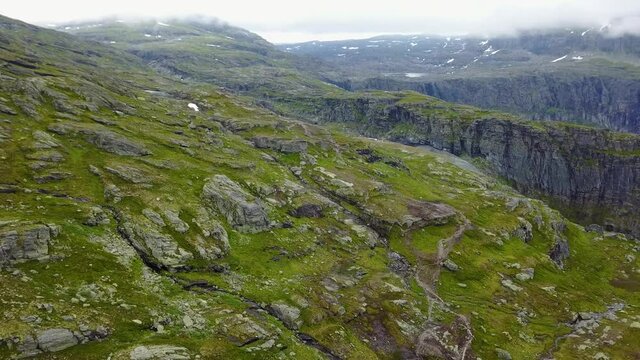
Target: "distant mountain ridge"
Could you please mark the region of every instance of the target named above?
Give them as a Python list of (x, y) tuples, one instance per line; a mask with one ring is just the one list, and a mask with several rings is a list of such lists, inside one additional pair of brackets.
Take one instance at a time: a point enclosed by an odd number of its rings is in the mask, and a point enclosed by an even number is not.
[(529, 32), (516, 37), (483, 38), (473, 37), (451, 37), (415, 35), (411, 36), (384, 36), (368, 39), (279, 45), (280, 49), (292, 53), (313, 56), (335, 66), (344, 75), (334, 83), (346, 89), (414, 90), (449, 101), (514, 112), (535, 120), (558, 120), (574, 122), (636, 133), (640, 133), (640, 37), (632, 35), (610, 37), (606, 28), (596, 29), (587, 28), (546, 32)]

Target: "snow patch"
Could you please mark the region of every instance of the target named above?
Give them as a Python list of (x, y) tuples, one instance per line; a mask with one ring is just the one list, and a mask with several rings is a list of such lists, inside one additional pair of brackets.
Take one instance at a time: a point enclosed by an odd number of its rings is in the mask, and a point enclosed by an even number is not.
[(353, 46), (352, 47), (348, 47), (348, 50), (358, 50), (359, 48), (360, 47)]
[(454, 60), (456, 59), (452, 58), (450, 59), (445, 63), (449, 64), (453, 62), (454, 62)]
[(157, 25), (162, 26), (168, 27), (171, 25), (161, 22), (157, 22)]
[(501, 49), (497, 49), (499, 50), (496, 50), (490, 53), (492, 54), (489, 55), (494, 55), (501, 51)]
[(411, 42), (410, 45), (413, 47), (417, 46), (419, 44), (415, 42)]
[(564, 55), (566, 56), (563, 56), (552, 61), (550, 62), (554, 63), (565, 59), (565, 57), (566, 59), (568, 55)]
[(410, 78), (415, 78), (422, 77), (426, 75), (425, 73), (405, 73), (405, 77)]
[(366, 45), (366, 47), (371, 48), (375, 48), (379, 47), (379, 45), (375, 45), (369, 44), (371, 45)]
[(343, 57), (347, 55), (343, 53), (342, 53), (341, 54), (337, 54), (338, 57)]
[(592, 30), (590, 29), (587, 30), (581, 33), (581, 36), (584, 36), (590, 31)]
[(144, 34), (144, 36), (148, 38), (152, 36), (151, 34)]
[(582, 60), (585, 59), (581, 56), (574, 56), (573, 55), (572, 60)]
[(199, 108), (196, 104), (192, 103), (190, 103), (189, 102), (188, 107), (191, 109), (197, 112), (199, 112)]
[(480, 46), (484, 46), (488, 44), (489, 40), (488, 39), (483, 41), (482, 41), (478, 43)]
[[(214, 47), (219, 48), (221, 47), (221, 45), (213, 44), (206, 44), (206, 46), (210, 47)], [(287, 50), (291, 50), (291, 48), (287, 48)]]

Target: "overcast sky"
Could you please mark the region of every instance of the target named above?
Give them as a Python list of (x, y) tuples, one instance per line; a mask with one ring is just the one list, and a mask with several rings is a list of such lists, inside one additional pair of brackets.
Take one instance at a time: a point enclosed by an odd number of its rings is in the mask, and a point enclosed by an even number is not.
[(284, 42), (362, 37), (387, 33), (418, 33), (451, 35), (512, 33), (520, 29), (551, 27), (599, 26), (621, 17), (628, 18), (618, 25), (622, 29), (640, 33), (640, 0), (412, 0), (319, 0), (315, 1), (293, 0), (223, 0), (83, 0), (6, 0), (0, 6), (0, 14), (28, 22), (40, 24), (57, 23), (75, 20), (94, 19), (112, 15), (121, 16), (138, 16), (162, 18), (175, 16), (200, 15), (212, 16), (258, 33), (272, 42)]

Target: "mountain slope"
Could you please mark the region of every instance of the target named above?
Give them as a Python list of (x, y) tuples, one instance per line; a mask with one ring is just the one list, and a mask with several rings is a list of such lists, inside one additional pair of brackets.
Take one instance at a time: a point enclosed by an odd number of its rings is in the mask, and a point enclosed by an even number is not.
[(517, 358), (596, 356), (601, 352), (612, 358), (636, 357), (639, 313), (637, 244), (614, 232), (586, 231), (537, 200), (528, 199), (462, 161), (438, 152), (356, 137), (334, 130), (303, 123), (257, 108), (210, 85), (164, 78), (121, 51), (0, 17), (3, 50), (0, 54), (0, 159), (0, 299), (4, 309), (0, 332), (0, 357), (31, 356), (44, 359), (261, 358), (288, 359), (345, 358), (490, 358), (510, 356)]
[[(211, 82), (252, 98), (254, 103), (286, 115), (292, 115), (311, 121), (358, 122), (354, 129), (369, 136), (384, 136), (410, 144), (424, 144), (488, 160), (493, 172), (513, 182), (515, 186), (531, 195), (547, 197), (575, 220), (584, 224), (597, 223), (619, 231), (640, 235), (640, 207), (639, 142), (637, 137), (618, 135), (604, 131), (590, 131), (574, 126), (522, 125), (519, 118), (501, 113), (461, 107), (410, 94), (406, 98), (425, 103), (433, 110), (444, 108), (448, 111), (428, 111), (426, 117), (432, 122), (416, 121), (412, 115), (397, 118), (397, 114), (413, 114), (412, 101), (397, 101), (398, 96), (391, 94), (350, 92), (321, 81), (318, 74), (333, 70), (311, 63), (305, 64), (306, 59), (279, 52), (273, 45), (244, 30), (202, 20), (173, 20), (162, 23), (157, 22), (125, 23), (112, 20), (101, 24), (79, 24), (66, 30), (78, 35), (119, 47), (139, 56), (150, 65), (164, 72), (188, 79)], [(494, 99), (511, 99), (520, 95), (532, 105), (549, 112), (542, 94), (525, 85), (517, 92), (510, 86), (517, 83), (517, 70), (512, 74), (502, 74), (500, 79), (478, 80), (471, 79), (453, 80), (446, 88), (452, 94), (475, 94), (479, 100), (490, 102)], [(572, 94), (581, 99), (584, 90), (562, 82), (562, 78), (574, 79), (565, 66), (560, 74), (549, 74), (546, 83), (573, 90)], [(552, 36), (538, 41), (523, 41), (512, 46), (526, 48), (539, 53), (541, 58), (555, 56), (540, 50), (559, 41)], [(455, 43), (453, 52), (464, 55), (464, 40), (430, 39), (421, 46), (421, 40), (414, 40), (418, 49), (439, 41)], [(398, 52), (394, 47), (413, 47), (401, 41), (377, 39), (391, 45), (390, 56)], [(602, 90), (597, 84), (602, 77), (597, 76), (592, 88), (616, 99), (622, 95)], [(522, 140), (513, 145), (504, 128), (522, 135)], [(587, 113), (590, 106), (600, 109), (602, 104), (583, 99), (587, 103), (581, 108)], [(493, 140), (483, 142), (485, 148), (467, 148), (466, 144), (476, 144), (486, 137)], [(618, 77), (628, 76), (626, 69), (616, 69)], [(503, 90), (483, 88), (488, 82)], [(401, 132), (385, 133), (396, 125)], [(390, 61), (382, 62), (382, 66), (396, 66)], [(561, 45), (554, 51), (565, 51), (566, 45)], [(404, 85), (386, 81), (399, 89)], [(618, 89), (634, 92), (621, 84)], [(468, 128), (481, 130), (466, 134)], [(507, 123), (489, 121), (493, 117)], [(479, 48), (491, 46), (485, 41)], [(470, 123), (483, 125), (469, 127)], [(373, 123), (377, 128), (369, 129)]]
[(383, 36), (369, 39), (280, 45), (281, 49), (293, 54), (311, 55), (337, 67), (345, 74), (338, 84), (348, 89), (413, 90), (449, 101), (518, 113), (535, 120), (562, 120), (635, 133), (640, 132), (640, 104), (637, 97), (640, 92), (639, 48), (640, 38), (636, 36), (614, 36), (603, 29), (570, 29), (552, 32), (532, 32), (513, 37), (481, 38), (469, 37), (415, 36)]

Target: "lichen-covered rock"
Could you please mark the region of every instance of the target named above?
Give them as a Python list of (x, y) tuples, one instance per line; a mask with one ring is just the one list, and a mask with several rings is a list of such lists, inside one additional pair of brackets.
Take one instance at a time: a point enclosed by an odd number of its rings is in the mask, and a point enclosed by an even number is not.
[(38, 346), (40, 349), (46, 352), (54, 352), (62, 350), (78, 344), (78, 340), (70, 330), (62, 328), (56, 328), (52, 329), (49, 329), (39, 332), (36, 337), (37, 338)]
[(308, 218), (319, 218), (323, 217), (323, 210), (321, 206), (316, 204), (304, 204), (293, 210), (289, 213), (293, 216), (301, 218), (305, 217)]
[(79, 134), (84, 135), (86, 140), (102, 150), (119, 155), (128, 156), (143, 156), (152, 154), (145, 147), (131, 140), (124, 136), (109, 130), (75, 124), (60, 123), (49, 126), (48, 130), (60, 135), (70, 135)]
[(179, 217), (179, 212), (168, 209), (163, 212), (170, 226), (177, 232), (180, 233), (186, 233), (189, 229), (189, 225), (185, 222)]
[(300, 320), (300, 311), (298, 308), (288, 305), (284, 303), (279, 302), (270, 305), (270, 307), (276, 317), (282, 321), (288, 328), (293, 329), (298, 329), (302, 324), (302, 320)]
[(34, 141), (33, 148), (37, 150), (55, 148), (60, 146), (60, 143), (51, 135), (45, 132), (40, 130), (35, 130), (33, 134)]
[(555, 242), (549, 253), (549, 256), (551, 259), (558, 267), (563, 268), (564, 266), (564, 262), (570, 255), (569, 248), (569, 244), (566, 238), (560, 237), (556, 237)]
[(162, 227), (166, 226), (165, 222), (159, 214), (151, 209), (147, 208), (146, 208), (142, 210), (143, 215), (149, 220), (158, 226)]
[(409, 214), (402, 218), (403, 226), (411, 228), (414, 227), (423, 227), (433, 225), (441, 225), (445, 224), (456, 215), (455, 209), (450, 206), (445, 204), (422, 201), (414, 201), (409, 202), (408, 207)]
[(130, 360), (183, 360), (192, 359), (187, 348), (170, 345), (146, 345), (144, 346), (138, 346), (131, 351), (129, 355)]
[(226, 217), (227, 221), (236, 229), (240, 231), (253, 233), (263, 231), (269, 228), (270, 222), (265, 208), (260, 200), (250, 195), (237, 184), (224, 175), (215, 175), (213, 178), (209, 179), (204, 186), (202, 195), (206, 203)]
[(105, 225), (110, 223), (110, 219), (104, 210), (100, 207), (95, 206), (90, 209), (89, 217), (83, 222), (85, 225), (92, 226)]
[(160, 232), (148, 226), (128, 222), (123, 225), (123, 229), (128, 237), (132, 240), (136, 249), (150, 255), (158, 261), (161, 265), (173, 267), (184, 265), (189, 260), (193, 258), (193, 255), (179, 246), (177, 242), (169, 235)]
[(105, 170), (115, 175), (128, 182), (135, 184), (149, 183), (153, 180), (148, 174), (140, 169), (131, 166), (125, 165), (116, 165), (112, 166), (105, 167)]
[(533, 228), (530, 222), (522, 218), (519, 218), (519, 224), (517, 228), (513, 231), (513, 236), (520, 239), (526, 243), (529, 243), (533, 238)]
[(295, 140), (282, 139), (264, 136), (257, 136), (252, 139), (254, 146), (261, 149), (267, 148), (279, 151), (285, 153), (301, 153), (306, 151), (308, 146), (307, 141), (294, 139)]
[(32, 225), (24, 225), (14, 229), (4, 229), (0, 228), (0, 264), (16, 261), (29, 260), (44, 258), (48, 255), (50, 240), (54, 235), (50, 226), (39, 224)]

